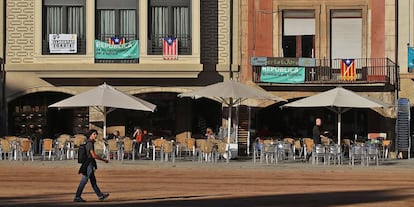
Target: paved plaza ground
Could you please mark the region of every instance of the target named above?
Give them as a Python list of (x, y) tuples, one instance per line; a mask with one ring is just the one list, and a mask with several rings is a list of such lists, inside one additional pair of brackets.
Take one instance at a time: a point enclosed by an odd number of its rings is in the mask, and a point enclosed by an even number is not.
[(220, 162), (213, 164), (179, 160), (174, 163), (162, 163), (158, 161), (145, 160), (129, 161), (112, 161), (107, 164), (99, 161), (96, 173), (98, 184), (103, 192), (110, 192), (110, 197), (103, 202), (99, 202), (89, 183), (85, 189), (83, 197), (88, 203), (76, 203), (72, 202), (80, 177), (77, 173), (79, 165), (75, 160), (57, 161), (0, 161), (0, 206), (78, 206), (82, 205), (95, 206), (127, 206), (158, 207), (162, 206), (207, 207), (219, 206), (228, 207), (247, 207), (296, 206), (301, 207), (320, 206), (324, 207), (339, 206), (343, 207), (354, 206), (362, 207), (367, 206), (389, 207), (394, 206), (414, 206), (414, 160), (393, 160), (387, 161), (378, 166), (353, 166), (347, 165), (337, 166), (315, 165), (298, 161), (293, 163), (280, 163), (276, 165), (253, 164), (250, 159), (244, 160), (231, 160), (230, 163)]

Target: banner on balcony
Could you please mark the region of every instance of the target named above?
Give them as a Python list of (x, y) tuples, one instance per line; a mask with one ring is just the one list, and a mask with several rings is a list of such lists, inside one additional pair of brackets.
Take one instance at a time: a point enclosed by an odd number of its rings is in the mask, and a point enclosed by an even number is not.
[(267, 66), (261, 68), (260, 79), (261, 82), (280, 83), (304, 83), (305, 79), (305, 67), (277, 67)]
[(414, 47), (408, 47), (408, 68), (410, 69), (414, 69)]
[(99, 40), (95, 40), (95, 59), (135, 59), (139, 58), (139, 44), (138, 40), (134, 40), (127, 42), (123, 44), (110, 44)]
[(356, 70), (355, 63), (354, 59), (342, 59), (341, 66), (341, 80), (346, 80), (350, 81), (352, 80), (356, 80)]
[(77, 53), (77, 34), (49, 34), (49, 47), (50, 53)]

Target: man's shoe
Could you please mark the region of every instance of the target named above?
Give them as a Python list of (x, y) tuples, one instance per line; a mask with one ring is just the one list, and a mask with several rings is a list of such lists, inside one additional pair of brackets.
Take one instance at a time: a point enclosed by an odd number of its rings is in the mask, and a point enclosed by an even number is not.
[(108, 197), (109, 197), (110, 194), (109, 193), (104, 193), (106, 194), (102, 194), (100, 197), (99, 195), (99, 201), (103, 201)]
[(80, 197), (75, 197), (74, 200), (74, 202), (86, 202), (86, 200), (85, 200)]

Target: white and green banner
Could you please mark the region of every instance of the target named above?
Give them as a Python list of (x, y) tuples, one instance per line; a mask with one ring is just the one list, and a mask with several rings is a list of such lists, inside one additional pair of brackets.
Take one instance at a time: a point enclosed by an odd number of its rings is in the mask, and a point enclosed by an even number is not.
[(124, 44), (114, 45), (116, 44), (110, 44), (99, 40), (95, 40), (95, 59), (135, 59), (139, 58), (139, 44), (138, 40), (129, 41)]
[(304, 83), (305, 77), (305, 67), (279, 67), (265, 66), (261, 68), (260, 79), (261, 82), (280, 83)]

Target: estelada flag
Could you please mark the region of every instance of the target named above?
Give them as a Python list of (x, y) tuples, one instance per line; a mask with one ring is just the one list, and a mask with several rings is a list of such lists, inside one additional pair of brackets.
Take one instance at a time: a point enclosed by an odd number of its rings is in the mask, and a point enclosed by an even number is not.
[(173, 37), (166, 37), (164, 38), (163, 39), (163, 56), (164, 60), (177, 60), (178, 58), (178, 42), (177, 38)]
[(116, 38), (117, 37), (111, 37), (109, 40), (109, 44), (114, 45), (120, 45), (125, 43), (125, 39), (124, 37), (120, 37)]
[(356, 80), (356, 72), (355, 63), (354, 59), (342, 59), (341, 66), (341, 80)]

